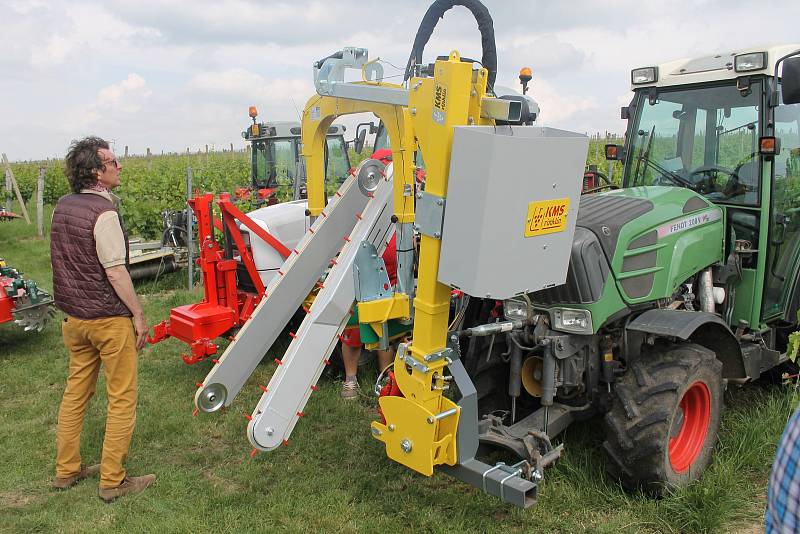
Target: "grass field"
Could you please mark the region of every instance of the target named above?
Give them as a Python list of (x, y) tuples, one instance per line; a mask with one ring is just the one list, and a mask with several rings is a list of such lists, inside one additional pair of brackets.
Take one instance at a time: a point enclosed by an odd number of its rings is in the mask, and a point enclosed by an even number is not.
[[(380, 443), (371, 438), (367, 427), (374, 414), (375, 399), (367, 395), (372, 372), (362, 375), (362, 396), (354, 403), (339, 399), (339, 382), (322, 379), (287, 447), (251, 458), (243, 413), (249, 413), (261, 394), (256, 384), (267, 383), (275, 364), (263, 362), (230, 409), (220, 414), (192, 416), (194, 384), (204, 378), (210, 364), (184, 365), (179, 356), (184, 347), (172, 339), (140, 353), (140, 392), (137, 427), (127, 465), (131, 474), (157, 473), (158, 480), (152, 490), (105, 505), (96, 497), (97, 479), (89, 480), (66, 492), (55, 492), (48, 487), (53, 474), (57, 412), (66, 376), (67, 358), (56, 319), (41, 333), (26, 334), (12, 324), (0, 324), (0, 532), (230, 532), (235, 531), (344, 532), (759, 532), (761, 527), (768, 475), (776, 444), (793, 406), (794, 388), (756, 384), (730, 389), (725, 396), (727, 405), (714, 461), (702, 480), (660, 501), (627, 493), (604, 475), (604, 460), (600, 450), (604, 430), (598, 422), (576, 425), (557, 441), (566, 444), (563, 459), (546, 473), (539, 501), (532, 509), (519, 510), (441, 473), (426, 479), (386, 459)], [(0, 223), (0, 256), (50, 290), (49, 241), (36, 238), (34, 230), (22, 221)], [(171, 307), (197, 300), (199, 294), (177, 289), (184, 276), (176, 275), (166, 280), (139, 285), (150, 324), (166, 318)], [(85, 462), (99, 461), (105, 415), (104, 381), (102, 377), (86, 418), (82, 447)]]

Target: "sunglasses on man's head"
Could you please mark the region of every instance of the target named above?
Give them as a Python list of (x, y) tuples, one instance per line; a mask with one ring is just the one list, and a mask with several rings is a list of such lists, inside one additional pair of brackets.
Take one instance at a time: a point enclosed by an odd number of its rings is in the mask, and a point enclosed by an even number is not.
[(107, 160), (102, 162), (103, 165), (112, 164), (115, 168), (119, 168), (121, 166), (116, 158), (115, 159)]

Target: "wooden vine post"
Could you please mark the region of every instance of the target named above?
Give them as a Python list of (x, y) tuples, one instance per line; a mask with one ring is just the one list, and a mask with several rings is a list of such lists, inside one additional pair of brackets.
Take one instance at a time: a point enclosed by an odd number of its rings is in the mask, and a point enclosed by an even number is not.
[(25, 219), (28, 224), (31, 224), (31, 222), (23, 199), (6, 154), (2, 152), (2, 160), (5, 167), (6, 179), (10, 181), (21, 207), (21, 210)]

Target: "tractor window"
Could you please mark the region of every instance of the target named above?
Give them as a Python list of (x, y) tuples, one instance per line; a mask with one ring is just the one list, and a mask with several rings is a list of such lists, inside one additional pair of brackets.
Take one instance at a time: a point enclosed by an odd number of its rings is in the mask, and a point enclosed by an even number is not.
[(389, 136), (386, 129), (382, 122), (379, 126), (374, 143), (374, 151), (381, 149), (391, 149)]
[[(382, 122), (380, 123), (374, 144), (373, 151), (376, 151), (380, 149), (391, 149), (391, 141), (387, 131)], [(414, 164), (417, 169), (425, 170), (425, 165), (424, 160), (422, 156), (421, 151), (417, 150), (414, 154)]]
[(693, 189), (712, 201), (746, 205), (757, 205), (759, 201), (759, 176), (757, 150), (760, 89), (757, 81), (751, 87), (750, 93), (744, 96), (733, 85), (663, 89), (659, 92), (655, 104), (650, 104), (647, 92), (640, 92), (635, 128), (631, 129), (629, 152), (630, 156), (626, 169), (626, 184), (630, 186), (649, 185), (678, 186)]
[(775, 136), (780, 139), (781, 148), (779, 155), (774, 158), (773, 165), (774, 181), (772, 197), (773, 202), (770, 220), (770, 245), (762, 315), (766, 318), (778, 313), (788, 312), (791, 317), (786, 318), (791, 321), (795, 321), (792, 310), (786, 310), (788, 297), (794, 281), (800, 249), (800, 104), (778, 106), (775, 110)]
[(707, 117), (707, 112), (703, 109), (698, 109), (695, 113), (695, 123), (694, 136), (692, 140), (692, 147), (691, 167), (695, 168), (702, 165), (704, 162), (704, 149), (706, 136), (705, 136)]
[(258, 186), (273, 188), (293, 184), (296, 174), (296, 153), (293, 139), (269, 139), (264, 141), (253, 142), (255, 182)]
[(345, 144), (342, 136), (327, 137), (326, 183), (331, 184), (337, 187), (345, 180), (348, 174), (350, 167), (349, 159), (347, 155)]
[(788, 189), (792, 191), (794, 198), (800, 195), (800, 147), (800, 104), (782, 105), (775, 110), (775, 135), (780, 139), (781, 153), (774, 158), (775, 174), (776, 183), (780, 180), (785, 181)]

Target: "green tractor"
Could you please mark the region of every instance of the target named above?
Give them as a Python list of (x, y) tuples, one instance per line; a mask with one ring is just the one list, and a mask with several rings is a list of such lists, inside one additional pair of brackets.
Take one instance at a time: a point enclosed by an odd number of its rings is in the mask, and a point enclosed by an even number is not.
[(728, 384), (744, 384), (785, 363), (789, 334), (797, 329), (800, 304), (800, 164), (800, 45), (741, 51), (632, 70), (633, 100), (621, 113), (628, 122), (625, 146), (606, 146), (607, 158), (623, 160), (622, 186), (581, 197), (566, 283), (503, 301), (502, 311), (492, 299), (478, 299), (455, 305), (453, 338), (477, 390), (482, 418), (478, 430), (481, 444), (505, 447), (525, 459), (553, 456), (549, 440), (575, 421), (603, 415), (606, 428), (604, 447), (610, 473), (628, 487), (656, 494), (699, 478), (711, 458), (723, 408), (723, 393)]
[[(258, 113), (255, 106), (251, 106), (248, 111), (253, 123), (242, 133), (242, 137), (251, 144), (251, 187), (258, 195), (258, 201), (274, 204), (286, 200), (298, 200), (306, 197), (305, 172), (300, 139), (301, 127), (299, 122), (257, 122)], [(347, 177), (352, 168), (348, 154), (348, 142), (344, 140), (345, 126), (335, 124), (330, 127), (327, 135), (326, 158), (326, 182), (335, 191)], [(360, 140), (362, 146), (364, 141), (363, 136)], [(362, 135), (367, 135), (365, 130)]]

